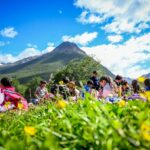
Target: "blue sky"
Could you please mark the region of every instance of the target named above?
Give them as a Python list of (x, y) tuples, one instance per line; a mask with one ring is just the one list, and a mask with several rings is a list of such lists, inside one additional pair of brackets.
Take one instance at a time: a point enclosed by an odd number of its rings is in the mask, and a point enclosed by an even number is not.
[(62, 42), (65, 41), (76, 42), (88, 55), (94, 55), (96, 59), (100, 60), (102, 64), (109, 68), (114, 74), (121, 74), (125, 76), (135, 77), (150, 72), (150, 8), (149, 10), (150, 0), (141, 1), (135, 0), (125, 0), (127, 1), (113, 0), (109, 1), (105, 0), (36, 0), (1, 0), (0, 3), (0, 63), (13, 62), (22, 58), (45, 53), (50, 51)]

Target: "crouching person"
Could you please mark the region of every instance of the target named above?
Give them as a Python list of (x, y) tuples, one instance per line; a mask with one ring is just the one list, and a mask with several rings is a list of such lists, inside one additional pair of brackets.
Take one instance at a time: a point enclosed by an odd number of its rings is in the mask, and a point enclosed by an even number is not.
[(80, 95), (80, 93), (78, 89), (77, 90), (76, 85), (74, 81), (70, 81), (67, 85), (69, 90), (69, 96), (74, 100), (72, 101), (77, 101)]
[(48, 91), (46, 87), (47, 83), (46, 81), (41, 81), (39, 87), (38, 86), (34, 94), (36, 99), (33, 100), (33, 103), (36, 104), (40, 102), (42, 100), (50, 98), (50, 93), (49, 95)]
[(12, 109), (28, 109), (28, 104), (25, 98), (20, 94), (16, 92), (15, 93), (15, 89), (12, 85), (11, 81), (7, 78), (2, 78), (0, 82), (1, 86), (0, 84), (0, 93), (1, 95), (0, 100), (1, 98), (0, 103), (0, 112), (2, 112)]

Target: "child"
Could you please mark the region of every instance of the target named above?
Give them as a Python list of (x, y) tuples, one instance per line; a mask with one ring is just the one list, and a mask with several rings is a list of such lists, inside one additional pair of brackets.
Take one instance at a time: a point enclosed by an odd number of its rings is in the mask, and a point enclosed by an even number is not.
[(78, 89), (76, 89), (76, 86), (74, 81), (70, 81), (67, 85), (68, 87), (70, 96), (73, 97), (74, 102), (75, 101), (77, 101), (80, 95), (80, 93)]
[(137, 80), (133, 80), (131, 86), (132, 84), (132, 88), (133, 94), (138, 94), (140, 91), (140, 87)]
[(39, 87), (38, 86), (35, 92), (35, 97), (39, 100), (44, 99), (49, 97), (48, 91), (46, 87), (47, 82), (45, 81), (41, 81)]
[(15, 92), (15, 88), (12, 85), (11, 81), (8, 78), (4, 77), (6, 78), (2, 78), (0, 84), (1, 82), (0, 90), (2, 94), (3, 92), (4, 97), (4, 101), (2, 103), (1, 101), (0, 108), (0, 112), (1, 112), (15, 108), (23, 109), (27, 109), (28, 108), (28, 104), (25, 98), (21, 97), (23, 96), (19, 94), (20, 93)]
[(118, 75), (115, 77), (114, 83), (115, 82), (118, 87), (121, 85), (123, 79), (122, 76)]
[(9, 90), (13, 92), (15, 91), (15, 89), (12, 85), (12, 82), (6, 77), (1, 79), (1, 83), (0, 88), (2, 91), (3, 93), (3, 90)]
[(98, 91), (100, 92), (99, 98), (105, 98), (110, 95), (113, 95), (114, 94), (114, 90), (112, 86), (111, 87), (110, 79), (108, 77), (104, 76), (102, 77), (101, 77), (99, 82), (101, 87), (102, 87), (102, 90)]
[(87, 80), (87, 83), (84, 87), (85, 91), (91, 93), (91, 91), (93, 86), (93, 82), (89, 80), (88, 82)]
[[(133, 92), (131, 96), (128, 97), (128, 100), (137, 100), (135, 99), (146, 101), (146, 99), (143, 95), (142, 90), (141, 90), (137, 80), (133, 80), (131, 86), (132, 84), (132, 92)], [(142, 94), (142, 95), (141, 96), (141, 94)]]
[(125, 96), (129, 93), (130, 89), (129, 85), (127, 81), (123, 80), (122, 83), (122, 94), (121, 92), (122, 96)]

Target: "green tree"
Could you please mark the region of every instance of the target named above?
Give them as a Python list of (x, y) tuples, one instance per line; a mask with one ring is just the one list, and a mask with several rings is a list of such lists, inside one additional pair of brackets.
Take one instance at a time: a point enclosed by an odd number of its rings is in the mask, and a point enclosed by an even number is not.
[(20, 84), (19, 80), (18, 80), (15, 78), (13, 78), (12, 81), (12, 85), (15, 87), (16, 91), (24, 96), (25, 96), (25, 92), (27, 88), (27, 86), (22, 84)]
[(27, 98), (28, 102), (32, 99), (30, 98), (35, 98), (34, 93), (36, 89), (39, 85), (39, 84), (42, 79), (41, 77), (35, 77), (37, 78), (33, 78), (27, 85), (27, 88), (25, 92), (25, 97)]
[(92, 74), (93, 70), (97, 70), (100, 76), (107, 74), (108, 75), (113, 76), (113, 74), (105, 68), (98, 62), (91, 57), (87, 57), (89, 56), (86, 57), (79, 61), (80, 60), (74, 60), (69, 63), (66, 67), (56, 73), (54, 78), (56, 82), (58, 82), (63, 79), (62, 78), (66, 76), (70, 78), (71, 80), (80, 81), (84, 81), (88, 80), (91, 75), (91, 72)]

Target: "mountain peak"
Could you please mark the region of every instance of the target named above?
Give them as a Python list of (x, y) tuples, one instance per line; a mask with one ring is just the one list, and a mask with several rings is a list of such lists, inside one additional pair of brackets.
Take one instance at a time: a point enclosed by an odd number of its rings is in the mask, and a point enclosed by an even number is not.
[(66, 41), (62, 43), (58, 46), (73, 46), (78, 47), (76, 44), (68, 41)]
[(61, 44), (54, 49), (54, 52), (59, 52), (57, 51), (62, 52), (68, 52), (66, 53), (77, 52), (84, 53), (84, 54), (86, 53), (82, 50), (74, 43), (66, 41), (66, 42), (61, 43)]

